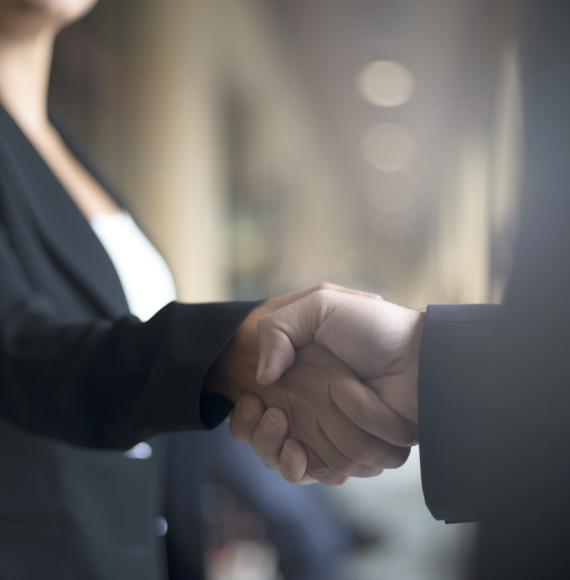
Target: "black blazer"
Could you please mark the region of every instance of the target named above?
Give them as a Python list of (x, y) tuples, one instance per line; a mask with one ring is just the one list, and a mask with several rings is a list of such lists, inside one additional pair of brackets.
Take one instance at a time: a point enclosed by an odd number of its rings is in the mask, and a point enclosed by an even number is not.
[[(156, 518), (161, 514), (164, 489), (164, 442), (152, 441), (152, 457), (134, 460), (120, 451), (161, 432), (212, 427), (227, 413), (227, 402), (201, 396), (202, 378), (254, 304), (238, 303), (199, 305), (171, 303), (146, 324), (129, 315), (127, 303), (114, 267), (87, 221), (11, 117), (0, 106), (0, 417), (0, 576), (1, 580), (52, 578), (60, 580), (156, 580), (164, 575), (163, 543), (156, 533)], [(89, 162), (71, 145), (90, 169)]]
[(483, 521), (476, 576), (485, 580), (531, 579), (538, 580), (570, 578), (570, 356), (570, 46), (568, 24), (570, 9), (564, 0), (538, 0), (530, 5), (522, 42), (525, 152), (522, 190), (523, 206), (519, 238), (513, 268), (502, 306), (429, 307), (423, 336), (420, 369), (420, 447), (425, 498), (434, 516), (449, 522)]

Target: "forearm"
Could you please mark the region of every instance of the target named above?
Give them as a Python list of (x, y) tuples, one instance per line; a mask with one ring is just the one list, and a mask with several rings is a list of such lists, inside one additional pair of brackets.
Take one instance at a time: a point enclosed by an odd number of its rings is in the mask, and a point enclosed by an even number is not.
[(491, 427), (488, 409), (494, 389), (498, 389), (500, 366), (496, 358), (501, 349), (499, 330), (500, 309), (495, 306), (428, 307), (423, 327), (419, 366), (419, 434), (423, 486), (426, 502), (435, 518), (450, 521), (465, 521), (478, 519), (480, 501), (485, 495), (482, 477), (486, 478), (485, 459), (489, 460), (488, 431)]
[(145, 324), (130, 316), (114, 322), (98, 322), (72, 325), (58, 324), (52, 316), (19, 314), (0, 323), (1, 351), (0, 413), (7, 419), (21, 427), (43, 435), (59, 438), (74, 444), (94, 447), (123, 448), (160, 432), (213, 427), (230, 409), (203, 392), (204, 378), (254, 304), (242, 303), (187, 305), (172, 303)]
[(436, 518), (448, 521), (485, 520), (495, 516), (508, 497), (513, 501), (535, 501), (543, 494), (567, 494), (562, 489), (567, 481), (568, 466), (566, 446), (570, 433), (566, 410), (570, 401), (568, 382), (570, 367), (567, 347), (570, 337), (567, 324), (556, 324), (550, 318), (519, 314), (502, 306), (438, 307), (429, 309), (422, 339), (419, 381), (420, 445), (424, 491), (427, 504)]

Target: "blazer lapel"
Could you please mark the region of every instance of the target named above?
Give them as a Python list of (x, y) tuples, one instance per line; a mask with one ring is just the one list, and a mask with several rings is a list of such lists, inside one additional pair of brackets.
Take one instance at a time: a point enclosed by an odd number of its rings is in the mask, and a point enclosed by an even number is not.
[(103, 316), (113, 317), (128, 312), (127, 301), (120, 281), (111, 260), (85, 217), (40, 155), (16, 123), (4, 108), (0, 106), (0, 144), (3, 154), (9, 161), (8, 166), (11, 170), (11, 174), (6, 176), (25, 200), (36, 222), (41, 236), (67, 274), (74, 279), (79, 286), (98, 308)]

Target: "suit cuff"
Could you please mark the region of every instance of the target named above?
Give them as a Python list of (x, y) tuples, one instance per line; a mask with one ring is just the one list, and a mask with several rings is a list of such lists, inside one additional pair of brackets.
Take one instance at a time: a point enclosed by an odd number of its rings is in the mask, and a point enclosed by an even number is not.
[(226, 303), (196, 304), (171, 303), (158, 315), (156, 323), (164, 326), (162, 343), (151, 372), (147, 388), (146, 421), (152, 432), (213, 429), (224, 420), (232, 408), (232, 404), (219, 395), (203, 393), (204, 380), (210, 368), (228, 344), (243, 321), (261, 302), (228, 302)]
[(422, 336), (419, 367), (419, 434), (423, 490), (427, 506), (436, 519), (450, 522), (477, 521), (482, 509), (481, 501), (487, 496), (484, 486), (489, 484), (489, 477), (485, 474), (484, 455), (488, 447), (485, 438), (485, 425), (488, 420), (490, 400), (482, 385), (493, 384), (498, 367), (494, 364), (502, 307), (490, 305), (467, 306), (431, 306), (427, 309)]

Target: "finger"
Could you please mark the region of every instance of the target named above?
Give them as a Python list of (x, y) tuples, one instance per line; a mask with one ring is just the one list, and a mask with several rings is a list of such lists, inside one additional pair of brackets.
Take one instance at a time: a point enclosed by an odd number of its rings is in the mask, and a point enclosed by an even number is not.
[(410, 388), (410, 384), (417, 385), (417, 375), (413, 371), (410, 373), (401, 373), (367, 381), (368, 386), (372, 388), (373, 392), (385, 403), (387, 407), (397, 409), (397, 413), (401, 416), (410, 420), (412, 424), (417, 423), (418, 413), (417, 389)]
[(382, 296), (377, 294), (350, 288), (330, 283), (323, 283), (318, 289), (325, 290), (332, 290), (338, 292), (369, 298), (379, 300), (383, 300)]
[(295, 349), (288, 336), (270, 316), (268, 316), (259, 320), (258, 325), (259, 355), (259, 359), (257, 373), (257, 382), (262, 385), (268, 385), (276, 382), (287, 369), (291, 367), (295, 359)]
[(326, 485), (334, 486), (343, 484), (348, 478), (346, 475), (337, 473), (329, 467), (325, 463), (311, 447), (305, 446), (308, 458), (307, 476), (320, 483)]
[[(393, 461), (391, 457), (386, 458), (387, 465), (379, 465), (372, 467), (360, 464), (343, 454), (332, 442), (327, 434), (323, 429), (321, 425), (317, 421), (317, 435), (312, 437), (311, 446), (319, 456), (327, 467), (330, 468), (335, 475), (362, 477), (371, 477), (376, 476), (383, 467), (390, 467)], [(319, 471), (316, 476), (314, 472), (310, 472), (311, 477), (321, 480), (323, 479)]]
[(295, 439), (290, 438), (285, 441), (279, 458), (278, 465), (279, 470), (284, 479), (293, 483), (304, 485), (317, 482), (306, 474), (308, 462), (308, 457), (305, 449), (301, 443)]
[(253, 395), (244, 395), (238, 401), (230, 416), (230, 430), (235, 439), (251, 445), (252, 437), (255, 429), (261, 420), (265, 409), (261, 399)]
[(352, 422), (366, 432), (395, 446), (408, 447), (414, 443), (417, 438), (417, 425), (404, 419), (388, 407), (378, 396), (374, 391), (358, 383), (352, 388), (346, 388), (344, 383), (332, 381), (330, 387), (330, 395), (338, 409)]
[[(331, 442), (343, 455), (359, 466), (372, 468), (367, 470), (360, 468), (357, 473), (361, 477), (370, 477), (376, 475), (385, 468), (391, 468), (400, 467), (405, 461), (409, 454), (409, 447), (395, 446), (361, 429), (350, 420), (336, 407), (334, 412), (323, 414), (321, 421), (322, 427)], [(355, 387), (365, 389), (367, 388), (354, 380)], [(403, 421), (400, 417), (396, 417), (398, 421)], [(344, 385), (348, 387), (353, 385)]]
[(295, 349), (311, 342), (323, 319), (328, 307), (327, 302), (322, 300), (323, 293), (315, 290), (292, 303), (258, 320), (259, 349), (260, 353), (257, 379), (260, 384), (270, 384), (276, 382), (295, 360)]
[(267, 466), (274, 468), (278, 467), (279, 459), (283, 446), (288, 434), (288, 420), (286, 414), (278, 408), (271, 408), (266, 410), (259, 424), (254, 430), (251, 441), (253, 448)]
[(260, 384), (270, 384), (276, 382), (281, 376), (293, 363), (295, 359), (295, 349), (311, 341), (319, 329), (333, 303), (330, 298), (332, 292), (348, 294), (378, 300), (382, 300), (381, 296), (328, 283), (323, 283), (308, 290), (288, 295), (282, 298), (284, 305), (280, 308), (258, 320), (259, 350), (259, 357), (257, 379)]

